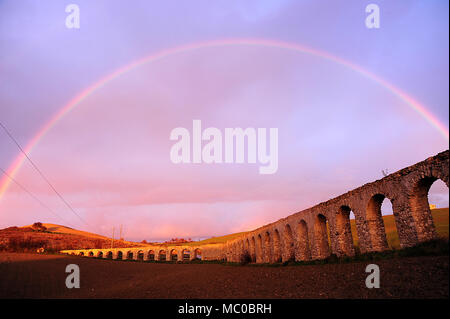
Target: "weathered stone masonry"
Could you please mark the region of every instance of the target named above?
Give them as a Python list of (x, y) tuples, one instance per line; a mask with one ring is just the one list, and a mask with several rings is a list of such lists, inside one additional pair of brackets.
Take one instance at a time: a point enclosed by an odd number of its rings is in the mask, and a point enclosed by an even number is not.
[(295, 260), (300, 261), (325, 258), (332, 253), (338, 256), (351, 256), (355, 254), (349, 216), (351, 211), (355, 214), (357, 234), (360, 252), (382, 251), (388, 249), (385, 230), (381, 213), (381, 205), (385, 197), (392, 201), (394, 217), (401, 247), (410, 247), (422, 242), (436, 238), (436, 230), (432, 219), (427, 196), (432, 183), (439, 179), (449, 186), (449, 150), (389, 175), (382, 179), (362, 186), (337, 197), (254, 230), (224, 245), (222, 259), (235, 262), (242, 261), (246, 256), (256, 263)]
[[(401, 247), (409, 247), (436, 238), (436, 232), (429, 207), (428, 192), (433, 182), (440, 179), (449, 187), (449, 151), (447, 150), (416, 164), (403, 169), (374, 182), (362, 186), (337, 197), (254, 230), (224, 244), (206, 245), (197, 247), (181, 246), (168, 247), (158, 246), (123, 249), (99, 249), (68, 251), (61, 252), (87, 256), (98, 256), (101, 252), (101, 257), (119, 259), (119, 251), (124, 254), (131, 250), (133, 258), (162, 260), (163, 256), (159, 251), (165, 251), (166, 260), (175, 260), (174, 253), (177, 261), (183, 260), (184, 250), (190, 250), (189, 260), (199, 256), (194, 249), (202, 250), (201, 258), (239, 262), (246, 258), (258, 263), (269, 263), (292, 260), (300, 261), (326, 258), (332, 253), (338, 256), (353, 256), (355, 252), (350, 224), (350, 211), (355, 215), (357, 236), (359, 241), (359, 248), (362, 253), (387, 250), (388, 246), (381, 211), (381, 204), (386, 197), (392, 202), (394, 216)], [(153, 258), (149, 252), (153, 250)]]
[(72, 250), (63, 250), (61, 253), (80, 256), (91, 257), (95, 257), (108, 259), (131, 260), (137, 260), (148, 261), (152, 260), (157, 261), (191, 261), (195, 259), (210, 260), (215, 260), (221, 250), (222, 245), (216, 245), (189, 246), (185, 245), (151, 245), (139, 247), (125, 248), (92, 249)]

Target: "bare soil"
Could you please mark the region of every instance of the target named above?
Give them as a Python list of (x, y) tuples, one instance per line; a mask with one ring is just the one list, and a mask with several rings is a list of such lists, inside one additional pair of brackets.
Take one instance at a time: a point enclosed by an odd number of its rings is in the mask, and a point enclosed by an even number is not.
[[(449, 298), (449, 256), (417, 257), (408, 257), (376, 261), (380, 268), (381, 287), (377, 289), (368, 289), (365, 285), (367, 261), (343, 264), (308, 265), (275, 267), (263, 266), (227, 266), (219, 264), (180, 264), (103, 260), (71, 256), (53, 255), (42, 255), (27, 253), (0, 253), (0, 298), (359, 298)], [(68, 289), (65, 285), (66, 274), (65, 269), (68, 264), (76, 264), (80, 267), (81, 289)]]

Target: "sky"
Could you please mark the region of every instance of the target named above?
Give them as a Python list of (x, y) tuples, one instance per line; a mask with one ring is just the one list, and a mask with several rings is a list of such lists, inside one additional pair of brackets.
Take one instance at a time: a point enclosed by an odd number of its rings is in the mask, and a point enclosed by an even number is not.
[[(2, 0), (0, 4), (0, 120), (24, 148), (59, 111), (82, 92), (130, 63), (164, 52), (171, 52), (109, 79), (53, 124), (27, 154), (80, 217), (74, 215), (26, 160), (14, 174), (14, 178), (53, 212), (44, 207), (21, 188), (12, 182), (0, 196), (0, 228), (27, 225), (37, 221), (61, 224), (106, 235), (122, 226), (126, 240), (165, 240), (175, 237), (198, 239), (253, 229), (334, 197), (368, 182), (382, 178), (382, 170), (393, 172), (448, 149), (448, 138), (389, 88), (349, 66), (356, 66), (397, 88), (422, 105), (448, 132), (449, 104), (449, 31), (448, 2), (442, 1), (279, 0), (201, 1), (104, 1), (42, 1)], [(171, 130), (181, 126), (192, 132), (193, 120), (201, 120), (203, 128), (214, 127), (224, 132), (225, 128), (278, 128), (278, 169), (274, 175), (258, 174), (258, 164), (173, 164), (169, 154), (174, 142), (169, 139)], [(7, 135), (0, 129), (0, 169), (10, 172), (20, 151)], [(429, 196), (430, 202), (440, 207), (448, 207), (448, 188), (439, 180), (433, 186)], [(380, 7), (380, 29), (367, 29), (365, 6), (373, 2)], [(71, 2), (80, 7), (80, 29), (67, 29), (65, 8)], [(323, 54), (310, 54), (274, 44), (283, 43), (309, 48)], [(266, 45), (251, 45), (252, 41), (265, 41)], [(0, 184), (8, 178), (0, 175)], [(323, 57), (334, 56), (335, 61)]]

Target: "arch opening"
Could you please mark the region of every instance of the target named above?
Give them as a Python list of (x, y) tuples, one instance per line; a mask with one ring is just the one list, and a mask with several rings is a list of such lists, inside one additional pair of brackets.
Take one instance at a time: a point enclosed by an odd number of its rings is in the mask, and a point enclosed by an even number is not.
[(178, 259), (178, 252), (174, 249), (173, 248), (170, 252), (170, 261), (177, 261)]
[[(372, 196), (367, 205), (366, 214), (366, 221), (369, 234), (370, 237), (371, 251), (382, 251), (388, 249), (390, 245), (391, 247), (399, 246), (399, 240), (397, 235), (391, 200), (385, 200), (386, 196), (382, 194), (377, 194)], [(389, 233), (390, 240), (390, 244), (388, 246), (387, 233)], [(388, 225), (388, 228), (385, 227), (385, 220)]]
[(166, 251), (164, 250), (160, 250), (158, 256), (159, 261), (166, 261)]
[(127, 254), (126, 259), (128, 260), (132, 260), (133, 258), (133, 252), (132, 251), (128, 251)]
[(198, 248), (194, 250), (194, 258), (197, 259), (201, 260), (202, 258), (202, 253), (201, 249)]
[(109, 259), (113, 259), (113, 253), (114, 252), (110, 251), (108, 252), (107, 253), (106, 258)]
[[(438, 237), (438, 233), (434, 219), (435, 218), (443, 218), (439, 215), (445, 215), (445, 211), (439, 210), (438, 205), (442, 208), (448, 208), (449, 194), (448, 186), (441, 180), (435, 177), (426, 177), (419, 180), (414, 187), (410, 199), (410, 203), (411, 213), (415, 224), (415, 228), (419, 242), (422, 242), (434, 239)], [(446, 214), (448, 217), (448, 209), (447, 210)], [(435, 216), (433, 218), (433, 212)]]
[(191, 251), (187, 249), (183, 249), (182, 254), (182, 260), (185, 261), (190, 261), (191, 259)]
[(117, 254), (117, 259), (119, 260), (123, 260), (123, 252), (122, 251), (118, 251)]
[(137, 253), (137, 260), (142, 261), (144, 260), (144, 252), (143, 250), (139, 250)]
[(147, 259), (151, 261), (154, 261), (155, 259), (155, 254), (153, 250), (149, 250), (147, 254)]

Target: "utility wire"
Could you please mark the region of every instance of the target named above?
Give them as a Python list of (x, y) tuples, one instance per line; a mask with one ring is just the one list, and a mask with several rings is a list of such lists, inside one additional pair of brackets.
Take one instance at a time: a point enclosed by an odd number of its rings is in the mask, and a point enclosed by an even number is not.
[(87, 225), (87, 222), (82, 218), (76, 212), (72, 207), (62, 196), (50, 182), (45, 176), (42, 172), (31, 159), (28, 155), (23, 149), (18, 142), (12, 135), (4, 125), (0, 122), (0, 125), (13, 142), (14, 142), (19, 149), (25, 156), (31, 164), (33, 167), (46, 182), (57, 195), (64, 203), (81, 221)]
[(0, 171), (18, 186), (41, 205), (64, 222), (66, 224), (71, 224), (67, 222), (67, 221), (55, 212), (44, 203), (35, 195), (29, 191), (22, 185), (4, 170), (0, 167)]

